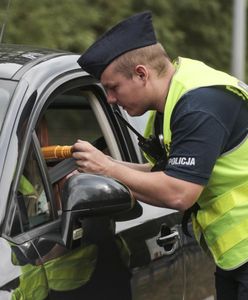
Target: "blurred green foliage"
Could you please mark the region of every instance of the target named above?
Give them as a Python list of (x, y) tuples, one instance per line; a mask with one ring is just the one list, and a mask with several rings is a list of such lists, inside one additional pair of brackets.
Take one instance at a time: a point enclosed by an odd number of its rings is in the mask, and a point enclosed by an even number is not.
[[(164, 46), (172, 59), (178, 56), (183, 56), (202, 60), (216, 68), (229, 72), (230, 68), (232, 29), (232, 16), (233, 0), (117, 0), (21, 0), (11, 0), (9, 9), (7, 26), (4, 35), (3, 42), (8, 43), (30, 44), (44, 47), (61, 49), (81, 53), (89, 46), (106, 30), (124, 18), (134, 13), (146, 10), (151, 10), (153, 14), (153, 19), (158, 39)], [(4, 22), (8, 0), (0, 0), (0, 25)]]

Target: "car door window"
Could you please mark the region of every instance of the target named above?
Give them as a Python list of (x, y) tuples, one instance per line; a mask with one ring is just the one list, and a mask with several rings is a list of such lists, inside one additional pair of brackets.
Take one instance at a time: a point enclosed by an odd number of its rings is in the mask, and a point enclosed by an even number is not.
[[(107, 154), (116, 157), (120, 156), (119, 150), (108, 121), (99, 101), (91, 91), (87, 91), (76, 88), (57, 95), (57, 96), (53, 98), (50, 104), (41, 116), (41, 120), (46, 120), (46, 127), (47, 133), (46, 138), (47, 142), (46, 145), (41, 143), (42, 147), (55, 145), (72, 145), (79, 139), (87, 141), (95, 145)], [(64, 183), (68, 174), (64, 173), (64, 177), (60, 178), (55, 182), (52, 182), (55, 202), (58, 213), (61, 211), (61, 195)], [(51, 157), (45, 160), (49, 172), (51, 172), (53, 168), (63, 161), (63, 158)], [(45, 140), (41, 138), (42, 134), (37, 131), (37, 134), (40, 140)], [(39, 126), (40, 129), (45, 126)], [(109, 148), (106, 144), (111, 145)]]

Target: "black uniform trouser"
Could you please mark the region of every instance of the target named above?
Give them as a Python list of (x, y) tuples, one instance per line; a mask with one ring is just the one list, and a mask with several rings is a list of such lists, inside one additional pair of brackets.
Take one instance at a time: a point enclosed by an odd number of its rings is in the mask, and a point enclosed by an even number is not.
[(216, 291), (217, 295), (217, 300), (248, 300), (248, 262), (235, 270), (225, 271), (217, 267), (216, 269), (215, 278)]

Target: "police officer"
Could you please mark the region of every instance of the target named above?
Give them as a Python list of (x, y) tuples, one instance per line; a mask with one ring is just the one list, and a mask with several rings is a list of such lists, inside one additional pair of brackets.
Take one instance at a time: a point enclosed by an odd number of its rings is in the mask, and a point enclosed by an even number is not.
[(108, 31), (81, 56), (78, 62), (82, 68), (101, 81), (106, 91), (108, 103), (121, 105), (132, 116), (139, 116), (147, 111), (151, 111), (145, 134), (147, 136), (153, 132), (155, 119), (162, 119), (163, 140), (168, 156), (168, 163), (162, 171), (149, 172), (153, 162), (141, 165), (119, 162), (108, 157), (85, 141), (78, 140), (74, 145), (74, 156), (77, 160), (78, 171), (101, 174), (116, 178), (126, 184), (133, 192), (137, 199), (153, 205), (185, 211), (197, 203), (199, 210), (192, 215), (195, 236), (201, 245), (210, 252), (216, 264), (216, 281), (217, 299), (248, 299), (248, 157), (248, 142), (247, 138), (248, 118), (248, 92), (247, 85), (232, 76), (214, 69), (199, 61), (181, 57), (172, 62), (163, 47), (157, 42), (152, 23), (151, 12), (141, 12), (121, 22)]

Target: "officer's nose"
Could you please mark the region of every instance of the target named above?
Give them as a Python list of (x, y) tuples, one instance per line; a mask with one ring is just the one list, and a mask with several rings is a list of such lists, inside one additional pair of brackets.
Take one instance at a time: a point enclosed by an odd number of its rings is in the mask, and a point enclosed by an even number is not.
[(107, 102), (110, 104), (115, 104), (117, 101), (117, 99), (115, 95), (113, 94), (115, 93), (109, 92), (107, 94)]

